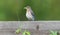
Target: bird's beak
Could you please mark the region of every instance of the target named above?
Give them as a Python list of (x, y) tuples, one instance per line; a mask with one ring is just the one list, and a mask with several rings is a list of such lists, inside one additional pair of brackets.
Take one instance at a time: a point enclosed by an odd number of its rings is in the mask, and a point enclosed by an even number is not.
[(23, 8), (26, 9), (26, 7)]

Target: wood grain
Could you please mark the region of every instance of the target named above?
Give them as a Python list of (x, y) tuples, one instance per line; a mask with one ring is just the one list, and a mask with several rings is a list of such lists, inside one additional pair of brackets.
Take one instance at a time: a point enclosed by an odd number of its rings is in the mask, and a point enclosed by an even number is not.
[[(49, 35), (50, 34), (49, 30), (54, 30), (59, 32), (60, 33), (59, 29), (60, 31), (60, 21), (0, 21), (0, 34), (3, 35), (17, 35), (16, 33), (15, 34), (16, 29), (21, 28), (21, 33), (20, 34), (17, 34), (20, 35), (22, 35), (22, 31), (23, 33), (24, 31), (25, 30), (32, 32), (31, 33), (31, 35)], [(36, 26), (39, 25), (39, 30), (36, 29)]]

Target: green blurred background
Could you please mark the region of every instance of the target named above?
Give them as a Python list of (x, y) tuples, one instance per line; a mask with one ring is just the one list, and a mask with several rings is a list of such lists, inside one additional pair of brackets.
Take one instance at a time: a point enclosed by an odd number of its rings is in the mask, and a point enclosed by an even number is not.
[(16, 21), (20, 20), (21, 21), (26, 21), (27, 19), (25, 15), (26, 11), (25, 13), (26, 10), (24, 10), (24, 7), (28, 5), (31, 6), (31, 7), (35, 14), (35, 19), (36, 21), (45, 20), (60, 20), (60, 0), (0, 0), (0, 21)]

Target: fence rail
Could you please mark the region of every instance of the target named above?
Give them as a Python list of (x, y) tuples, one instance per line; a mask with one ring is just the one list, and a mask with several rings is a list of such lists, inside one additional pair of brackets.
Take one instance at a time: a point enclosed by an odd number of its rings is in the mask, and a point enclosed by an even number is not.
[[(49, 30), (55, 30), (59, 31), (60, 29), (60, 21), (0, 21), (0, 34), (3, 35), (16, 35), (15, 30), (18, 28), (22, 29), (22, 33), (24, 30), (29, 30), (32, 34), (33, 35), (48, 35), (49, 34)], [(39, 25), (39, 31), (36, 30), (36, 26)], [(21, 35), (23, 34), (18, 34)]]

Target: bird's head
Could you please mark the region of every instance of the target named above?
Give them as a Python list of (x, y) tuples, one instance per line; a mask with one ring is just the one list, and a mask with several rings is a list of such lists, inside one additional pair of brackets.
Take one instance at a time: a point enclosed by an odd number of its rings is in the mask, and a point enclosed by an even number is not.
[(28, 10), (32, 8), (30, 6), (26, 6), (26, 7), (23, 8), (27, 10)]

